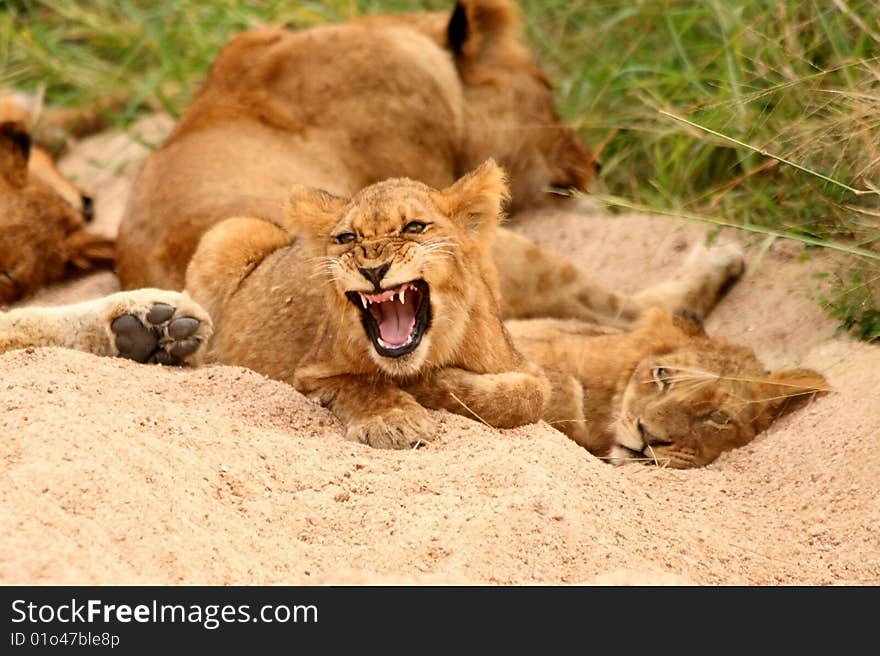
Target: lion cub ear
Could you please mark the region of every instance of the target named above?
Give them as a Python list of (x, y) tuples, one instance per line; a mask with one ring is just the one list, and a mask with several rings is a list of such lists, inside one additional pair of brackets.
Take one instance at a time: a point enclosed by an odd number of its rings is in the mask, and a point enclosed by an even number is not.
[(309, 239), (315, 242), (322, 242), (329, 238), (332, 229), (340, 217), (349, 200), (336, 196), (322, 190), (295, 184), (291, 189), (286, 207), (286, 213), (295, 232), (299, 232)]
[(27, 170), (31, 147), (31, 137), (24, 123), (20, 121), (5, 121), (0, 124), (0, 177), (6, 179), (8, 183), (16, 187), (23, 187), (27, 180)]
[(700, 316), (691, 310), (683, 310), (676, 313), (673, 318), (673, 324), (689, 336), (700, 336), (707, 337), (704, 324)]
[(447, 46), (460, 63), (474, 63), (499, 46), (503, 46), (516, 38), (516, 32), (520, 24), (520, 15), (517, 6), (508, 0), (459, 0), (452, 13), (447, 28)]
[(461, 178), (455, 183), (435, 196), (435, 200), (442, 211), (470, 235), (479, 235), (493, 230), (501, 220), (503, 206), (509, 198), (509, 190), (504, 170), (490, 158), (474, 171)]
[(763, 401), (767, 403), (766, 407), (762, 410), (757, 420), (757, 432), (762, 431), (777, 418), (795, 410), (801, 407), (817, 395), (833, 391), (825, 378), (817, 372), (807, 369), (793, 369), (791, 370), (773, 372), (768, 375), (765, 383), (760, 386), (757, 401)]

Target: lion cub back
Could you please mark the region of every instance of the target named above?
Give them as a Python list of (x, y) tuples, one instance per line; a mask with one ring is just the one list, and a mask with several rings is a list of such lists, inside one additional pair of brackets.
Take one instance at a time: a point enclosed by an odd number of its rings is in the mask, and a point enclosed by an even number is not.
[(185, 111), (167, 142), (149, 157), (136, 182), (120, 227), (118, 252), (121, 283), (126, 288), (144, 286), (183, 287), (186, 266), (203, 234), (225, 218), (251, 216), (284, 224), (283, 208), (291, 185), (298, 184), (347, 197), (383, 178), (409, 177), (441, 189), (456, 179), (455, 156), (462, 133), (461, 91), (455, 68), (443, 49), (415, 30), (392, 26), (374, 27), (352, 23), (322, 26), (298, 32), (267, 28), (239, 34), (222, 50), (194, 101)]

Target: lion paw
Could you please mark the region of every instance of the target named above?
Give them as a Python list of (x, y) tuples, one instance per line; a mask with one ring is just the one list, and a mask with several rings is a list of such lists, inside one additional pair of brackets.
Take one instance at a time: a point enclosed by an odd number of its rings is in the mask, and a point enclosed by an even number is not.
[(434, 424), (430, 419), (427, 412), (421, 406), (409, 407), (403, 408), (396, 408), (381, 414), (368, 417), (350, 424), (346, 435), (348, 439), (361, 442), (375, 448), (390, 449), (403, 449), (416, 447), (421, 443), (432, 441), (434, 437)]
[(734, 281), (742, 275), (745, 269), (745, 257), (743, 249), (738, 243), (731, 242), (729, 243), (698, 248), (691, 254), (692, 262), (698, 260), (711, 269), (721, 274), (725, 281)]
[(157, 363), (167, 365), (182, 365), (192, 362), (209, 339), (211, 332), (211, 321), (206, 312), (186, 295), (175, 292), (152, 290), (138, 290), (130, 293), (123, 293), (122, 298), (110, 314), (110, 329), (115, 337), (116, 355), (142, 363)]

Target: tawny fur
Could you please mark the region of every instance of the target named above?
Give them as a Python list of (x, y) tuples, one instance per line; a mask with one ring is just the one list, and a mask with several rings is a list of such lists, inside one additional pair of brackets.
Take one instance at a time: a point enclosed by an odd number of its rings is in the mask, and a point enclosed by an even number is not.
[(824, 378), (814, 371), (799, 369), (771, 373), (765, 370), (750, 349), (706, 336), (699, 325), (657, 309), (648, 312), (637, 329), (619, 334), (576, 321), (543, 320), (507, 322), (517, 347), (526, 357), (544, 367), (553, 385), (553, 394), (543, 418), (596, 455), (617, 463), (638, 460), (675, 468), (700, 467), (712, 462), (723, 452), (747, 444), (781, 414), (797, 407), (801, 401), (829, 388)]
[[(378, 447), (404, 447), (433, 438), (433, 428), (425, 408), (444, 409), (505, 428), (539, 420), (551, 389), (539, 368), (523, 359), (511, 343), (499, 317), (497, 280), (488, 246), (507, 192), (502, 171), (491, 161), (443, 191), (406, 179), (391, 179), (366, 188), (349, 200), (300, 187), (292, 191), (287, 231), (261, 219), (237, 218), (220, 223), (204, 237), (189, 266), (186, 289), (211, 313), (217, 327), (210, 354), (219, 361), (243, 365), (289, 383), (329, 408), (345, 423), (349, 437)], [(397, 358), (379, 355), (362, 327), (361, 309), (345, 295), (351, 292), (370, 292), (374, 285), (359, 271), (389, 264), (381, 288), (392, 289), (414, 280), (425, 280), (430, 290), (431, 325), (415, 350)], [(423, 234), (406, 234), (402, 228), (414, 220), (427, 225)], [(349, 244), (336, 244), (333, 236), (342, 232), (358, 236)]]
[[(370, 18), (296, 33), (269, 29), (240, 34), (219, 55), (204, 86), (164, 146), (149, 158), (136, 184), (121, 228), (118, 253), (122, 285), (182, 288), (185, 274), (187, 290), (209, 311), (216, 329), (211, 355), (222, 362), (241, 364), (290, 383), (332, 409), (345, 422), (349, 436), (374, 446), (405, 447), (433, 437), (427, 408), (443, 408), (501, 427), (521, 425), (542, 418), (590, 417), (593, 410), (581, 379), (564, 369), (572, 355), (544, 371), (518, 354), (500, 317), (571, 317), (628, 328), (652, 305), (705, 314), (717, 300), (719, 289), (742, 271), (742, 255), (735, 247), (698, 251), (678, 278), (630, 297), (598, 288), (576, 267), (496, 225), (507, 192), (500, 169), (490, 162), (455, 182), (491, 155), (509, 170), (513, 207), (536, 204), (549, 186), (588, 187), (595, 173), (595, 157), (554, 112), (548, 84), (517, 36), (519, 21), (514, 6), (503, 0), (473, 0), (459, 4), (453, 12)], [(359, 311), (344, 294), (366, 283), (356, 269), (389, 264), (389, 284), (424, 278), (431, 290), (432, 326), (416, 350), (396, 360), (377, 355), (360, 324)], [(430, 247), (401, 231), (408, 221), (431, 219)], [(358, 249), (347, 250), (330, 239), (341, 223), (359, 235)], [(586, 436), (572, 436), (599, 453)]]
[(72, 272), (85, 271), (113, 264), (114, 246), (113, 241), (87, 232), (82, 205), (82, 195), (57, 170), (48, 154), (36, 148), (31, 148), (30, 137), (24, 122), (17, 120), (3, 121), (0, 116), (0, 304), (13, 302), (46, 284), (59, 280)]
[[(194, 317), (201, 324), (193, 337), (206, 344), (211, 335), (211, 320), (207, 313), (185, 293), (153, 289), (142, 289), (113, 294), (104, 297), (76, 304), (53, 307), (24, 307), (0, 313), (0, 354), (13, 350), (32, 347), (58, 347), (84, 351), (95, 355), (115, 357), (120, 355), (112, 325), (115, 320), (126, 315), (136, 316), (144, 325), (149, 325), (146, 318), (150, 308), (157, 303), (162, 303), (173, 307), (180, 316)], [(186, 364), (196, 364), (202, 361), (203, 349), (186, 359)]]

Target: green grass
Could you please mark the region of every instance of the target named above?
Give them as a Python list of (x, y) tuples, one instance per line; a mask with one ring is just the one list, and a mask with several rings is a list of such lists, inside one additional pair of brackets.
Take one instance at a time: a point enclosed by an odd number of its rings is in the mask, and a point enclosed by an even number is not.
[[(691, 1), (657, 0), (521, 0), (529, 37), (541, 62), (557, 82), (557, 101), (562, 114), (580, 128), (589, 142), (602, 145), (603, 179), (599, 196), (612, 205), (633, 205), (747, 227), (759, 236), (782, 235), (848, 251), (844, 267), (828, 273), (834, 289), (822, 298), (832, 316), (863, 339), (880, 339), (880, 29), (876, 1), (835, 0)], [(115, 117), (123, 125), (145, 108), (180, 112), (220, 46), (235, 31), (265, 23), (306, 26), (368, 12), (448, 7), (452, 1), (364, 0), (279, 1), (209, 0), (147, 1), (141, 0), (19, 0), (7, 3), (0, 16), (0, 84), (26, 89), (45, 83), (50, 102), (90, 107), (106, 98), (126, 98), (129, 104)]]

